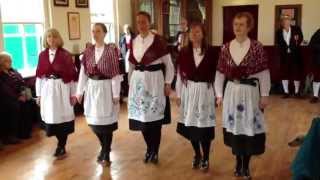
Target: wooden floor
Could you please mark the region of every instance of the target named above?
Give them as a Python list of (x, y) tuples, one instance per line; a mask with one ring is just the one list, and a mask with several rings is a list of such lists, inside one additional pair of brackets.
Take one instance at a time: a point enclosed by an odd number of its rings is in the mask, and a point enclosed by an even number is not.
[[(110, 168), (103, 168), (95, 162), (97, 154), (100, 150), (97, 140), (87, 125), (83, 117), (76, 118), (76, 132), (70, 136), (67, 147), (68, 155), (67, 159), (60, 161), (56, 161), (52, 156), (56, 143), (56, 138), (46, 138), (42, 131), (35, 130), (32, 139), (25, 141), (21, 144), (13, 146), (6, 146), (4, 150), (0, 152), (0, 180), (41, 180), (45, 179), (66, 180), (74, 179), (79, 180), (109, 179), (120, 180), (189, 180), (193, 179), (198, 180), (228, 180), (237, 179), (232, 176), (234, 165), (234, 160), (229, 149), (223, 143), (221, 125), (221, 109), (217, 109), (217, 116), (218, 126), (216, 129), (216, 138), (211, 149), (210, 166), (209, 172), (205, 173), (191, 169), (191, 164), (193, 153), (192, 148), (188, 141), (181, 137), (176, 132), (177, 107), (172, 103), (174, 123), (164, 127), (162, 132), (163, 136), (160, 152), (160, 161), (159, 165), (146, 165), (142, 161), (145, 151), (145, 146), (141, 134), (137, 132), (128, 131), (128, 124), (126, 107), (123, 105), (120, 117), (120, 122), (119, 129), (114, 136), (112, 148), (111, 159), (113, 162)], [(261, 180), (291, 180), (290, 165), (297, 151), (297, 148), (290, 148), (286, 145), (295, 135), (307, 131), (310, 125), (312, 118), (318, 115), (320, 111), (320, 104), (310, 105), (307, 99), (303, 100), (293, 99), (283, 100), (278, 96), (274, 96), (269, 99), (271, 104), (266, 112), (268, 126), (267, 141), (267, 149), (264, 155), (254, 158), (251, 165), (251, 169), (254, 179)]]

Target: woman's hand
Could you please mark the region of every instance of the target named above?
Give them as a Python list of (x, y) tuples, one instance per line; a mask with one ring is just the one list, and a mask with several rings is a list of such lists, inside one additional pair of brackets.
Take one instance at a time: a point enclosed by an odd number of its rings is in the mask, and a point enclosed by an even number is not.
[(223, 98), (221, 97), (217, 97), (216, 100), (216, 105), (217, 107), (221, 107), (223, 102)]
[(76, 95), (76, 98), (79, 104), (81, 104), (82, 103), (83, 95)]
[(113, 98), (113, 104), (115, 105), (119, 104), (120, 100), (120, 98)]
[(260, 99), (259, 108), (263, 110), (264, 109), (267, 107), (268, 103), (268, 97), (264, 96), (263, 95)]
[(70, 104), (73, 106), (77, 104), (77, 97), (75, 96), (71, 96), (70, 99)]
[(177, 106), (180, 106), (181, 104), (181, 98), (177, 98), (176, 101)]
[(40, 106), (41, 98), (39, 95), (36, 99), (36, 103), (39, 107)]
[(171, 85), (169, 84), (165, 84), (164, 92), (165, 96), (170, 96), (171, 90)]

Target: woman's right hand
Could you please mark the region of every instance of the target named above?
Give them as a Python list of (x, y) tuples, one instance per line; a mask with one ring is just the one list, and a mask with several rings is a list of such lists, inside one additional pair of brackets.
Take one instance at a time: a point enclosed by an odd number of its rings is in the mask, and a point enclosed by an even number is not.
[(77, 100), (80, 105), (82, 103), (83, 95), (76, 95)]
[(36, 98), (36, 103), (39, 107), (40, 105), (41, 97), (40, 96)]
[(177, 98), (176, 101), (177, 106), (180, 106), (181, 104), (181, 98)]
[(216, 103), (217, 107), (220, 107), (222, 105), (223, 99), (222, 97), (217, 97), (216, 99)]

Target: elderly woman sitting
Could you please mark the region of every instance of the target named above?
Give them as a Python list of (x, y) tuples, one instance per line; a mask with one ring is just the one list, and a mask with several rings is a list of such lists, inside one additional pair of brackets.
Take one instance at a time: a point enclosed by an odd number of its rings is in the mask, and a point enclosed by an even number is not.
[(18, 138), (28, 138), (31, 136), (32, 120), (34, 114), (33, 109), (33, 103), (31, 102), (31, 98), (26, 87), (26, 85), (21, 75), (11, 67), (12, 61), (10, 55), (4, 52), (0, 53), (0, 54), (0, 96), (1, 100), (0, 105), (0, 109), (5, 118), (1, 124), (0, 137), (4, 138), (3, 139), (4, 143), (10, 144), (14, 144), (19, 142)]

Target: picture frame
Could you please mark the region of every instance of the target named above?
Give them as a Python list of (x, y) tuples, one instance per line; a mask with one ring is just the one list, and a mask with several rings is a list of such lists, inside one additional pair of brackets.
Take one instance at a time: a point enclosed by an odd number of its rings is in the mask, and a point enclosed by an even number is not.
[(67, 13), (68, 23), (69, 39), (70, 40), (77, 40), (81, 39), (80, 21), (80, 13), (78, 12), (69, 12)]
[(69, 5), (69, 0), (54, 0), (54, 6), (61, 6), (68, 7)]
[(77, 8), (88, 8), (89, 6), (89, 0), (75, 0), (75, 4)]

